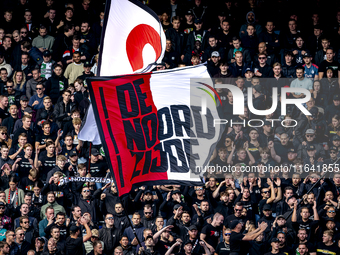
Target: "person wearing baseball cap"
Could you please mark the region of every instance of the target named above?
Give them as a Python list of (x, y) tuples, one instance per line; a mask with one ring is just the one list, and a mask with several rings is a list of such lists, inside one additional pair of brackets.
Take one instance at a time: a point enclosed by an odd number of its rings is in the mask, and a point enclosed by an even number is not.
[(211, 56), (210, 61), (209, 59), (207, 63), (208, 63), (207, 68), (211, 76), (212, 77), (216, 76), (219, 72), (220, 71), (219, 64), (220, 58), (221, 60), (220, 53), (218, 51), (213, 51), (211, 54)]
[(312, 62), (313, 57), (312, 56), (308, 50), (305, 54), (302, 55), (304, 64), (303, 66), (305, 70), (305, 77), (309, 78), (313, 80), (318, 80), (319, 77), (318, 66), (313, 63)]
[(274, 255), (272, 254), (279, 255), (283, 255), (286, 253), (280, 252), (279, 245), (280, 247), (280, 242), (278, 238), (275, 237), (271, 239), (270, 243), (271, 247), (271, 251), (267, 253), (264, 254), (267, 255)]
[(331, 147), (330, 147), (328, 151), (329, 151), (329, 158), (325, 160), (324, 159), (324, 164), (329, 165), (334, 163), (338, 158), (339, 153), (339, 149), (337, 147), (333, 146)]
[(92, 66), (91, 62), (87, 61), (83, 63), (85, 64), (84, 65), (83, 67), (84, 71), (83, 71), (82, 75), (78, 76), (77, 79), (79, 79), (83, 80), (85, 88), (86, 86), (87, 88), (86, 80), (86, 78), (93, 77), (94, 77), (94, 73), (92, 72), (91, 71)]
[(79, 223), (84, 227), (86, 231), (86, 235), (83, 236), (81, 232), (79, 227), (73, 224), (70, 228), (70, 235), (67, 237), (66, 242), (66, 250), (67, 254), (80, 255), (84, 254), (83, 253), (83, 243), (89, 241), (92, 235), (91, 229), (90, 228), (87, 222), (84, 218), (80, 218), (80, 219)]

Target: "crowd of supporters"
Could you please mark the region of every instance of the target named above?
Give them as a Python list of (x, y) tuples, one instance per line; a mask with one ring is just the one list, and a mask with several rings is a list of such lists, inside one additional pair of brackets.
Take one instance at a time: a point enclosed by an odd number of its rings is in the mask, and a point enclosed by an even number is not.
[[(98, 50), (104, 18), (104, 1), (76, 0), (2, 0), (0, 9), (3, 14), (0, 19), (0, 242), (0, 254), (21, 255), (80, 255), (84, 254), (129, 255), (135, 254), (166, 255), (174, 254), (239, 255), (285, 254), (289, 255), (340, 254), (340, 175), (338, 161), (340, 146), (340, 14), (335, 3), (328, 1), (246, 0), (153, 0), (141, 1), (155, 11), (159, 17), (167, 38), (165, 56), (158, 70), (194, 65), (207, 62), (208, 71), (216, 84), (228, 83), (237, 86), (244, 94), (245, 106), (243, 115), (233, 116), (234, 99), (230, 90), (216, 89), (222, 102), (222, 117), (237, 124), (227, 126), (212, 156), (205, 175), (205, 185), (194, 187), (175, 185), (143, 186), (120, 199), (115, 185), (79, 181), (61, 184), (60, 180), (66, 176), (87, 177), (110, 177), (110, 172), (101, 146), (92, 146), (78, 139), (78, 134), (90, 101), (85, 78), (97, 75)], [(279, 101), (283, 87), (305, 88), (311, 92), (311, 99), (304, 105), (311, 114), (307, 116), (295, 105), (288, 105), (284, 116), (279, 103), (276, 112), (258, 117), (247, 108), (247, 99), (251, 96), (255, 110), (269, 110), (275, 99), (272, 88), (277, 88)], [(254, 119), (261, 120), (259, 127), (251, 127), (248, 121)], [(305, 98), (303, 93), (290, 93), (284, 97)]]

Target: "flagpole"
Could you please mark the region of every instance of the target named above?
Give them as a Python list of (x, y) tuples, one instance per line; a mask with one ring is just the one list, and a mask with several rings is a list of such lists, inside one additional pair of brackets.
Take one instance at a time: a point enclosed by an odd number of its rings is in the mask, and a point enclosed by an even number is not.
[(88, 167), (88, 173), (90, 173), (90, 168), (91, 160), (91, 156), (92, 142), (90, 142), (89, 150), (89, 154)]

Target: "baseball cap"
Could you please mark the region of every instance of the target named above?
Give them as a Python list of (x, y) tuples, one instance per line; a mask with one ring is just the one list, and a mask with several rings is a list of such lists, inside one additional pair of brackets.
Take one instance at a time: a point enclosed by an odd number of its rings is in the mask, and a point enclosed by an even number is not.
[(0, 206), (6, 206), (6, 203), (5, 203), (1, 201), (0, 202)]
[(278, 127), (275, 129), (275, 133), (280, 134), (280, 135), (286, 132), (284, 131), (283, 127)]
[(271, 205), (267, 204), (266, 203), (263, 207), (263, 211), (269, 210), (269, 211), (273, 210), (271, 208)]
[(333, 96), (333, 100), (340, 100), (340, 98), (338, 94), (337, 94)]
[(97, 229), (93, 229), (91, 230), (92, 236), (93, 237), (99, 237), (99, 231)]
[(190, 239), (187, 239), (183, 244), (184, 246), (188, 244), (193, 244), (191, 240), (190, 242)]
[(317, 107), (313, 107), (309, 110), (312, 115), (313, 118), (316, 118), (319, 112)]
[(290, 153), (296, 153), (295, 149), (293, 148), (289, 148), (288, 151), (288, 153), (292, 152)]
[(45, 242), (45, 238), (41, 237), (38, 237), (37, 240), (42, 242), (45, 243), (46, 241)]
[(254, 72), (252, 68), (249, 67), (245, 69), (245, 73), (249, 71)]
[(203, 23), (202, 19), (198, 18), (196, 18), (194, 22), (196, 24)]
[(332, 146), (333, 147), (330, 147), (329, 151), (335, 150), (334, 151), (338, 152), (338, 149), (336, 147)]
[(277, 219), (283, 218), (284, 219), (286, 218), (282, 215), (280, 215), (276, 217), (278, 218)]
[(77, 156), (77, 152), (74, 150), (73, 150), (69, 153), (69, 157)]
[(315, 146), (314, 145), (310, 145), (308, 146), (307, 147), (307, 151), (310, 150), (315, 150)]
[(243, 223), (238, 220), (235, 220), (231, 222), (229, 226), (230, 226), (230, 230), (231, 229), (237, 228), (236, 227), (239, 223)]
[(96, 156), (100, 155), (99, 151), (95, 148), (92, 148), (91, 151), (91, 155)]
[(287, 199), (287, 203), (291, 198), (295, 198), (298, 199), (298, 196), (295, 194), (293, 194), (293, 195), (288, 198)]
[(172, 196), (174, 194), (180, 194), (182, 193), (178, 190), (173, 190), (172, 192)]
[(198, 230), (196, 225), (192, 225), (187, 229), (190, 230)]
[(220, 55), (218, 51), (214, 51), (213, 53), (212, 51), (211, 57), (220, 57)]
[(92, 67), (91, 63), (88, 61), (87, 61), (84, 63), (84, 67)]
[(307, 129), (305, 133), (306, 134), (315, 134), (315, 131), (312, 129)]
[(310, 53), (308, 52), (306, 52), (303, 56), (303, 58), (308, 57), (312, 57)]
[(70, 232), (73, 232), (74, 233), (78, 231), (79, 229), (79, 227), (75, 225), (72, 225), (70, 228)]
[(274, 242), (279, 242), (279, 239), (275, 237), (271, 239), (271, 243)]
[(180, 207), (182, 206), (180, 204), (176, 204), (175, 206), (174, 204), (173, 210), (176, 210)]
[(26, 95), (22, 95), (20, 98), (21, 101), (29, 101), (28, 97)]
[(333, 141), (338, 140), (340, 140), (340, 136), (336, 135), (335, 134), (332, 138)]
[(148, 194), (148, 193), (152, 194), (152, 191), (150, 190), (146, 190), (145, 189), (144, 194)]
[(256, 85), (252, 88), (256, 89), (254, 90), (258, 92), (258, 93), (262, 93), (262, 89), (261, 85)]
[(23, 111), (30, 114), (34, 112), (33, 111), (31, 107), (28, 107)]
[(192, 11), (190, 10), (189, 10), (184, 14), (187, 15), (193, 15)]
[(48, 57), (46, 56), (51, 56), (51, 52), (48, 50), (47, 50), (43, 52), (43, 56)]

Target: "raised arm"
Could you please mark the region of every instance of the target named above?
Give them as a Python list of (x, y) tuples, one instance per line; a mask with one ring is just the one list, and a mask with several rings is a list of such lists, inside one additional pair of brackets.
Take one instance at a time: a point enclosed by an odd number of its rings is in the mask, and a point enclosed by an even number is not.
[(275, 199), (276, 198), (275, 193), (275, 191), (273, 183), (270, 179), (271, 178), (267, 178), (267, 182), (270, 186), (271, 192), (271, 196), (267, 201), (266, 203), (268, 204), (272, 203)]
[(277, 163), (281, 162), (281, 157), (277, 155), (275, 150), (274, 147), (274, 142), (272, 141), (271, 140), (268, 144), (268, 148), (269, 148), (271, 153), (271, 157), (277, 162), (279, 162)]

